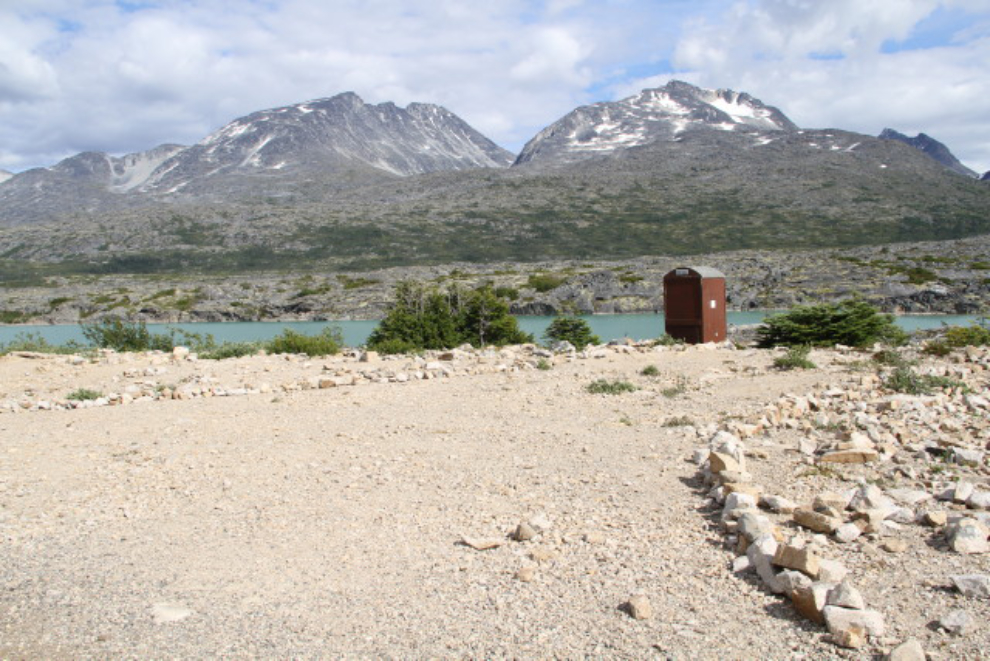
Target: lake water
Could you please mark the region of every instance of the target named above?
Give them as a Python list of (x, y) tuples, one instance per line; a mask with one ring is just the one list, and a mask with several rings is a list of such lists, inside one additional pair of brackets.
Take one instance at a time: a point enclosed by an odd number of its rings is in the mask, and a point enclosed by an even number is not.
[[(148, 324), (148, 330), (161, 334), (171, 327), (202, 334), (211, 334), (218, 341), (253, 341), (270, 339), (281, 333), (284, 328), (290, 328), (308, 334), (316, 334), (329, 325), (341, 328), (346, 346), (361, 346), (378, 323), (372, 320), (326, 322), (237, 322)], [(594, 332), (604, 341), (626, 337), (636, 340), (655, 338), (664, 333), (664, 314), (620, 314), (583, 316)], [(0, 326), (0, 344), (8, 343), (20, 334), (30, 333), (39, 335), (52, 344), (63, 344), (69, 341), (86, 342), (79, 325), (21, 325), (17, 326)], [(966, 326), (978, 319), (972, 315), (901, 315), (896, 318), (897, 324), (906, 331), (937, 328), (944, 324)], [(539, 339), (553, 318), (548, 316), (518, 316), (520, 328)], [(769, 313), (764, 311), (728, 312), (729, 325), (759, 324)]]

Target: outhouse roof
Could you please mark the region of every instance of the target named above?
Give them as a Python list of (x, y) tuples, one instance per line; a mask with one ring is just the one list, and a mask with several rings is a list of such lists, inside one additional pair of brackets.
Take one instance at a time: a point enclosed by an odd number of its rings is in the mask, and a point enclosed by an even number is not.
[[(693, 271), (702, 278), (725, 278), (724, 274), (715, 268), (703, 266), (694, 266), (690, 267), (677, 267), (680, 268), (687, 268)], [(675, 272), (678, 269), (673, 269), (668, 275)]]

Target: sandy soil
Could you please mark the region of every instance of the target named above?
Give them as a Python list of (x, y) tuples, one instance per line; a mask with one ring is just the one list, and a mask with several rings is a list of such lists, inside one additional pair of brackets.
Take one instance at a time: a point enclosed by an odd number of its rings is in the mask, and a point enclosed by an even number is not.
[[(981, 623), (965, 642), (947, 641), (929, 627), (926, 606), (896, 619), (888, 639), (858, 652), (833, 646), (824, 628), (799, 618), (787, 600), (769, 594), (753, 576), (731, 573), (732, 554), (714, 522), (692, 454), (722, 422), (752, 418), (780, 396), (856, 379), (842, 354), (816, 354), (817, 371), (770, 371), (770, 352), (698, 349), (677, 352), (604, 352), (602, 358), (558, 359), (551, 370), (511, 369), (512, 361), (495, 353), (447, 378), (300, 390), (282, 387), (359, 365), (351, 358), (317, 360), (264, 356), (213, 362), (172, 361), (158, 355), (117, 356), (74, 365), (63, 358), (0, 357), (0, 400), (58, 400), (81, 386), (105, 393), (207, 383), (253, 395), (135, 402), (95, 409), (0, 412), (0, 658), (419, 657), (865, 658), (912, 635), (923, 640), (934, 658), (976, 657), (987, 641), (986, 606), (967, 605)], [(866, 553), (848, 560), (872, 605), (896, 611), (899, 601), (951, 600), (942, 574), (912, 578), (885, 597), (883, 558)], [(782, 468), (766, 459), (751, 469), (766, 485), (790, 480), (799, 460), (781, 452)], [(987, 572), (989, 559), (963, 559), (920, 545), (918, 563), (938, 561)], [(597, 378), (624, 379), (638, 386), (636, 393), (589, 395), (584, 386)], [(639, 593), (649, 598), (654, 616), (636, 621), (621, 606)], [(542, 532), (529, 542), (508, 539), (518, 523), (533, 519)], [(481, 552), (461, 543), (464, 537), (498, 540), (499, 547)], [(383, 365), (413, 373), (417, 366), (395, 361)], [(515, 576), (527, 566), (534, 569), (531, 582)], [(659, 376), (641, 376), (646, 365), (658, 366)]]

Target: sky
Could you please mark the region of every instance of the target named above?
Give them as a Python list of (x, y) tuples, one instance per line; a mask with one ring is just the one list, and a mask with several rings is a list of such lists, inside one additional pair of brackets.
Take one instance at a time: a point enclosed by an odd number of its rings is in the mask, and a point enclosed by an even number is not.
[(921, 131), (946, 144), (962, 162), (978, 172), (990, 171), (990, 0), (385, 0), (0, 0), (0, 168), (15, 172), (49, 165), (87, 149), (121, 155), (167, 143), (194, 144), (230, 121), (251, 112), (352, 91), (371, 103), (435, 103), (446, 107), (499, 144), (516, 153), (538, 131), (581, 104), (620, 99), (676, 78), (705, 87), (741, 90), (777, 107), (803, 128), (838, 128), (875, 135), (888, 126), (912, 136)]

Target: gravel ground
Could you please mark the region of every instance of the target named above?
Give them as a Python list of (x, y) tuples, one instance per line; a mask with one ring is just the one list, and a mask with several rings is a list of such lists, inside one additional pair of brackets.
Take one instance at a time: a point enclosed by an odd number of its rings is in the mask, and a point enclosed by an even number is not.
[[(775, 372), (770, 352), (694, 348), (684, 351), (602, 352), (597, 359), (556, 360), (552, 369), (468, 369), (447, 378), (301, 390), (282, 387), (357, 363), (345, 357), (326, 361), (263, 356), (223, 361), (170, 361), (154, 355), (117, 356), (73, 365), (64, 358), (0, 357), (0, 399), (55, 400), (82, 386), (103, 392), (196, 382), (259, 392), (242, 396), (146, 401), (94, 409), (0, 412), (0, 658), (387, 657), (571, 657), (709, 659), (869, 658), (881, 648), (852, 651), (833, 646), (824, 628), (799, 618), (788, 601), (768, 593), (753, 576), (731, 574), (732, 559), (691, 455), (722, 422), (753, 418), (784, 393), (802, 393), (851, 378), (840, 354), (815, 355), (819, 370)], [(943, 585), (958, 565), (987, 572), (989, 561), (932, 550), (916, 561), (938, 575), (899, 577), (891, 587), (881, 579), (897, 562), (866, 551), (846, 558), (870, 603), (894, 621), (891, 642), (919, 636), (936, 658), (978, 658), (987, 642), (988, 607), (969, 604), (978, 632), (938, 648), (930, 611), (955, 598)], [(782, 437), (765, 440), (768, 457), (751, 469), (766, 485), (791, 483), (799, 462)], [(615, 396), (589, 394), (584, 386), (598, 378), (630, 380), (639, 390)], [(645, 594), (654, 611), (648, 619), (631, 618), (623, 604)], [(536, 536), (527, 542), (509, 539), (520, 522), (532, 522)], [(499, 542), (494, 549), (474, 550), (463, 539)], [(658, 376), (641, 376), (646, 365), (656, 365)], [(500, 359), (494, 356), (475, 361), (490, 367)]]

